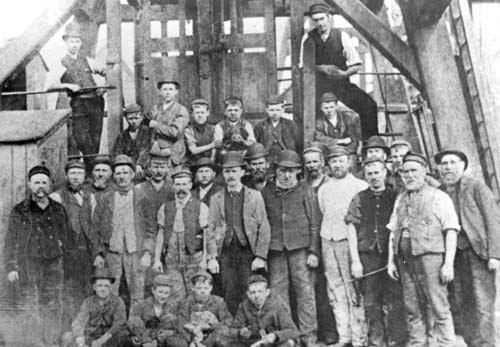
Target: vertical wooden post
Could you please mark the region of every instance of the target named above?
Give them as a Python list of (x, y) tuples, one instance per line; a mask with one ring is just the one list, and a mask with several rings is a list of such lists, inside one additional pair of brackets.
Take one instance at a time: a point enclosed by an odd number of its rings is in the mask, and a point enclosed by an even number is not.
[(292, 75), (293, 107), (294, 120), (298, 126), (301, 134), (304, 134), (304, 125), (303, 100), (302, 92), (303, 88), (302, 77), (302, 73), (299, 67), (300, 58), (301, 42), (303, 34), (304, 18), (304, 0), (296, 0), (290, 2), (291, 16), (290, 20), (291, 20), (290, 30), (291, 34), (291, 53)]
[(120, 0), (106, 0), (106, 13), (107, 35), (107, 67), (106, 84), (115, 86), (116, 89), (107, 91), (107, 117), (108, 139), (108, 149), (112, 146), (121, 129), (121, 119), (123, 104), (122, 77), (121, 60), (121, 7)]
[(275, 18), (274, 14), (275, 6), (275, 1), (265, 1), (265, 19), (266, 41), (266, 70), (267, 74), (266, 78), (267, 90), (267, 96), (273, 95), (277, 93), (277, 76), (276, 39)]
[(231, 35), (231, 43), (230, 47), (231, 51), (231, 94), (242, 98), (242, 91), (241, 80), (243, 69), (242, 60), (244, 52), (243, 51), (243, 47), (239, 39), (241, 34), (243, 33), (243, 21), (242, 0), (234, 0), (230, 2)]
[(316, 114), (316, 72), (315, 68), (316, 64), (315, 59), (315, 45), (313, 41), (309, 39), (304, 43), (303, 70), (303, 91), (302, 95), (303, 101), (303, 143), (306, 148), (313, 140), (315, 128)]
[(212, 111), (214, 115), (221, 114), (223, 113), (223, 102), (226, 97), (226, 43), (224, 31), (224, 0), (213, 0), (213, 29), (214, 47), (216, 50), (213, 54), (213, 90), (218, 92), (213, 94), (212, 99), (213, 104), (212, 107)]
[(212, 90), (212, 62), (210, 50), (213, 48), (212, 37), (212, 4), (212, 0), (197, 0), (197, 47), (198, 61), (199, 65), (198, 68), (199, 84), (201, 96), (207, 100), (212, 105), (213, 101)]

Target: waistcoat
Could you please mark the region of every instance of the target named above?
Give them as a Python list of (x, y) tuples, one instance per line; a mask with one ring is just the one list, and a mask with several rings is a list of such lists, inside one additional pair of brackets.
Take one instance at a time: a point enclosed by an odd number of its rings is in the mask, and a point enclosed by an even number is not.
[[(186, 251), (191, 255), (203, 249), (203, 245), (202, 240), (203, 240), (201, 227), (199, 223), (200, 207), (200, 200), (192, 198), (183, 209), (184, 235), (185, 239)], [(165, 242), (168, 242), (173, 232), (173, 227), (176, 211), (175, 198), (165, 203), (164, 209), (165, 221), (164, 219), (165, 237)]]

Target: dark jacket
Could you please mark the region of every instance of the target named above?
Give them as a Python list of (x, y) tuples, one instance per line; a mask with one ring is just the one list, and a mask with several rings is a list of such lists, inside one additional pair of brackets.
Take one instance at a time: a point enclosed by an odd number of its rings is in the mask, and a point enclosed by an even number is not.
[(199, 187), (192, 190), (191, 193), (193, 197), (199, 200), (204, 203), (209, 207), (210, 207), (210, 201), (212, 196), (223, 189), (224, 187), (214, 182), (212, 186), (208, 191), (204, 197), (204, 198), (200, 200), (200, 191)]
[(336, 128), (323, 116), (317, 117), (316, 122), (314, 137), (315, 140), (320, 142), (328, 147), (332, 147), (336, 145), (338, 139), (350, 138), (352, 142), (348, 145), (340, 145), (345, 147), (352, 153), (356, 153), (361, 137), (361, 130), (360, 125), (356, 123), (354, 116), (348, 111), (338, 111), (338, 122)]
[(113, 153), (115, 156), (120, 154), (124, 154), (132, 158), (137, 165), (141, 165), (144, 169), (147, 165), (147, 156), (140, 156), (141, 153), (146, 152), (148, 153), (151, 147), (153, 134), (153, 130), (149, 127), (145, 125), (141, 125), (138, 131), (136, 138), (134, 139), (131, 138), (129, 129), (127, 129), (122, 132), (117, 136), (113, 149)]
[(263, 329), (267, 333), (274, 333), (277, 337), (277, 343), (283, 342), (292, 339), (298, 338), (300, 334), (295, 324), (292, 319), (289, 309), (285, 307), (281, 301), (270, 294), (260, 311), (249, 299), (245, 299), (240, 305), (231, 326), (232, 334), (237, 336), (240, 328), (247, 327), (252, 333), (251, 339), (260, 340), (260, 331)]
[(305, 248), (316, 255), (320, 255), (319, 244), (319, 230), (321, 220), (317, 198), (313, 188), (305, 182), (298, 182), (297, 186), (287, 190), (283, 190), (278, 187), (274, 181), (266, 185), (262, 192), (271, 229), (271, 235), (270, 250), (282, 251), (283, 249), (290, 250)]
[[(300, 141), (299, 132), (297, 125), (291, 120), (284, 118), (280, 118), (281, 129), (281, 133), (282, 137), (280, 139), (276, 139), (278, 142), (282, 150), (286, 149), (296, 151), (298, 151), (299, 141)], [(266, 150), (269, 151), (275, 139), (273, 135), (273, 128), (272, 121), (268, 118), (255, 124), (254, 128), (254, 132), (255, 136), (257, 142), (263, 144)]]
[(130, 321), (134, 317), (138, 318), (143, 321), (150, 338), (152, 339), (156, 339), (158, 330), (173, 330), (177, 331), (178, 325), (178, 307), (176, 303), (168, 302), (163, 305), (161, 313), (159, 317), (156, 314), (154, 308), (154, 301), (153, 297), (150, 297), (137, 304), (130, 313)]
[(43, 259), (53, 259), (61, 257), (66, 253), (70, 253), (74, 251), (74, 240), (69, 219), (65, 209), (63, 205), (49, 198), (49, 204), (44, 213), (50, 213), (49, 217), (52, 223), (49, 229), (42, 232), (35, 227), (33, 213), (31, 209), (31, 204), (36, 204), (29, 198), (14, 206), (10, 214), (8, 227), (4, 242), (4, 262), (6, 272), (18, 271), (22, 282), (27, 281), (26, 274), (26, 260), (32, 251), (29, 246), (35, 243), (39, 246), (37, 253)]
[[(475, 253), (481, 258), (486, 260), (490, 258), (500, 259), (500, 212), (494, 196), (491, 190), (483, 183), (473, 178), (465, 176), (461, 178), (459, 185), (458, 198), (460, 207), (458, 213), (463, 231), (467, 236)], [(443, 184), (440, 188), (444, 190)]]

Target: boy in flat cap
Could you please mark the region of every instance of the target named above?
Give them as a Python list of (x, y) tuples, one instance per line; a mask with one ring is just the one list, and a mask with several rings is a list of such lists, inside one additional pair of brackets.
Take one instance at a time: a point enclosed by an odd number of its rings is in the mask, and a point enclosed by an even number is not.
[(456, 346), (453, 321), (448, 300), (447, 284), (454, 280), (454, 261), (457, 244), (457, 233), (461, 229), (453, 202), (449, 196), (441, 190), (429, 186), (425, 180), (427, 161), (425, 157), (416, 153), (407, 153), (403, 160), (403, 177), (406, 184), (406, 190), (398, 196), (387, 228), (391, 230), (387, 273), (395, 280), (401, 281), (406, 312), (409, 337), (407, 346), (416, 346), (433, 345), (440, 346)]
[(14, 283), (18, 282), (25, 294), (26, 307), (33, 311), (40, 323), (42, 331), (41, 339), (43, 344), (54, 345), (61, 333), (62, 293), (64, 274), (64, 257), (74, 251), (74, 239), (69, 218), (63, 205), (49, 198), (51, 183), (51, 173), (45, 166), (39, 165), (31, 168), (28, 174), (28, 193), (26, 199), (14, 206), (10, 213), (8, 227), (5, 237), (3, 250), (5, 271), (9, 282)]
[(62, 342), (62, 346), (89, 347), (121, 347), (127, 340), (127, 334), (123, 326), (126, 320), (126, 313), (125, 304), (119, 296), (112, 293), (111, 288), (115, 278), (107, 268), (97, 268), (91, 279), (94, 293), (85, 299), (75, 319), (72, 323), (72, 331), (63, 335)]
[(180, 86), (178, 82), (170, 80), (157, 82), (161, 98), (161, 102), (153, 107), (151, 114), (151, 119), (148, 125), (153, 129), (154, 135), (154, 142), (153, 146), (158, 146), (163, 154), (170, 157), (173, 166), (179, 165), (185, 162), (185, 157), (186, 151), (184, 137), (184, 131), (189, 122), (189, 113), (186, 107), (180, 104), (177, 100)]
[(231, 325), (231, 335), (234, 341), (231, 346), (257, 347), (260, 346), (284, 346), (291, 347), (295, 345), (295, 341), (300, 336), (299, 332), (292, 319), (289, 308), (285, 307), (281, 300), (275, 297), (275, 293), (271, 293), (267, 279), (261, 275), (253, 275), (248, 279), (247, 286), (246, 299), (239, 305), (237, 313)]
[(214, 133), (215, 125), (206, 123), (210, 114), (209, 105), (207, 101), (203, 99), (196, 99), (191, 104), (192, 115), (190, 123), (185, 130), (184, 135), (186, 143), (188, 149), (187, 154), (187, 165), (192, 165), (202, 158), (208, 158), (215, 161), (216, 147), (214, 137)]
[(180, 325), (183, 329), (183, 333), (185, 337), (190, 343), (190, 347), (207, 347), (220, 346), (224, 335), (228, 334), (232, 318), (223, 299), (215, 295), (211, 294), (213, 287), (213, 278), (208, 272), (201, 270), (191, 277), (192, 288), (191, 293), (187, 298), (180, 306), (179, 315)]

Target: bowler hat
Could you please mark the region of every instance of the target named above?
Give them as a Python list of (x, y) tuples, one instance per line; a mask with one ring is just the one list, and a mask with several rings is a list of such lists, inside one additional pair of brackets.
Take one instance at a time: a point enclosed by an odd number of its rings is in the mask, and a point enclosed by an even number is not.
[(199, 159), (198, 159), (195, 164), (190, 167), (193, 173), (196, 173), (198, 169), (204, 167), (208, 167), (215, 171), (216, 172), (220, 172), (220, 166), (212, 160), (209, 158), (203, 157)]
[(85, 170), (86, 168), (85, 163), (79, 160), (70, 160), (65, 166), (65, 171), (68, 172), (68, 170), (73, 169), (71, 168), (76, 168)]
[(269, 283), (268, 279), (264, 276), (259, 274), (254, 274), (249, 277), (247, 281), (247, 285), (249, 286), (254, 283), (257, 283), (262, 282), (267, 284)]
[(264, 145), (260, 143), (256, 143), (248, 147), (245, 157), (245, 160), (252, 160), (261, 158), (265, 157), (269, 154), (268, 153), (265, 149)]
[(403, 163), (410, 162), (408, 161), (413, 161), (419, 163), (425, 167), (428, 165), (427, 158), (423, 155), (419, 153), (409, 152), (403, 157)]
[(33, 175), (38, 174), (43, 174), (50, 178), (51, 176), (50, 170), (45, 166), (43, 164), (41, 165), (37, 165), (33, 167), (29, 170), (28, 176), (29, 180)]
[(363, 146), (363, 153), (366, 153), (367, 149), (372, 148), (379, 148), (383, 149), (387, 156), (388, 155), (390, 154), (390, 150), (388, 146), (386, 144), (383, 138), (377, 135), (374, 135), (369, 138), (365, 146)]
[(202, 270), (201, 270), (192, 275), (190, 279), (193, 285), (194, 285), (195, 282), (197, 278), (203, 278), (210, 281), (211, 283), (213, 280), (213, 278), (211, 274), (206, 271)]
[(240, 152), (234, 151), (228, 151), (224, 157), (222, 168), (242, 167), (246, 165), (245, 164), (243, 156)]
[(113, 163), (110, 156), (108, 155), (99, 155), (94, 158), (90, 165), (92, 170), (94, 169), (96, 165), (100, 164), (104, 164), (109, 166), (111, 168), (113, 165)]
[(74, 22), (70, 22), (65, 28), (65, 30), (63, 36), (62, 35), (63, 40), (66, 40), (66, 38), (71, 37), (77, 37), (81, 38), (82, 36), (80, 25), (77, 22), (73, 21)]
[(327, 5), (323, 3), (318, 3), (310, 6), (309, 10), (307, 13), (307, 15), (311, 16), (315, 14), (320, 13), (333, 14), (334, 12), (332, 8)]
[(328, 155), (328, 159), (330, 159), (334, 157), (345, 156), (349, 156), (350, 154), (346, 147), (337, 145), (330, 148), (329, 147)]
[(188, 177), (192, 178), (193, 177), (192, 173), (188, 168), (184, 167), (180, 167), (173, 172), (171, 176), (172, 179), (183, 177)]
[(91, 277), (91, 281), (94, 282), (99, 279), (107, 279), (111, 281), (111, 283), (115, 282), (115, 278), (116, 279), (112, 274), (109, 268), (105, 267), (101, 268), (96, 268), (93, 275)]
[(196, 105), (204, 105), (208, 107), (209, 105), (208, 101), (202, 98), (198, 98), (200, 99), (196, 99), (191, 102), (191, 107), (192, 107)]
[(407, 141), (403, 139), (399, 139), (394, 141), (393, 141), (390, 146), (391, 150), (393, 147), (400, 146), (407, 146), (411, 152), (412, 148), (411, 144)]
[(126, 155), (121, 154), (117, 156), (116, 157), (113, 163), (113, 169), (116, 169), (116, 167), (121, 166), (129, 166), (135, 173), (135, 165), (133, 161), (130, 157)]
[(149, 155), (150, 159), (163, 159), (168, 160), (170, 157), (171, 156), (162, 152), (159, 146), (158, 142), (154, 142), (149, 152)]
[(337, 102), (338, 100), (338, 98), (334, 93), (328, 92), (322, 95), (319, 100), (320, 103), (333, 102)]
[(299, 156), (295, 151), (291, 150), (282, 150), (278, 155), (278, 157), (276, 161), (276, 165), (283, 167), (292, 168), (300, 168), (301, 166), (301, 162)]
[(157, 88), (160, 89), (161, 89), (162, 85), (165, 84), (174, 84), (178, 90), (180, 87), (180, 83), (174, 80), (163, 80), (158, 82), (157, 83)]
[(272, 95), (268, 97), (266, 101), (266, 105), (270, 105), (283, 104), (283, 99), (278, 95)]
[(126, 114), (137, 113), (142, 112), (142, 109), (140, 105), (136, 104), (130, 104), (125, 107), (124, 112)]
[(464, 152), (460, 151), (461, 150), (448, 149), (444, 149), (437, 154), (433, 157), (437, 165), (441, 164), (442, 159), (445, 155), (450, 154), (454, 155), (460, 158), (465, 164), (465, 170), (468, 166), (468, 159)]
[(173, 282), (173, 281), (168, 275), (164, 274), (159, 274), (155, 276), (153, 280), (153, 287), (162, 286), (167, 286), (172, 287), (174, 283)]

